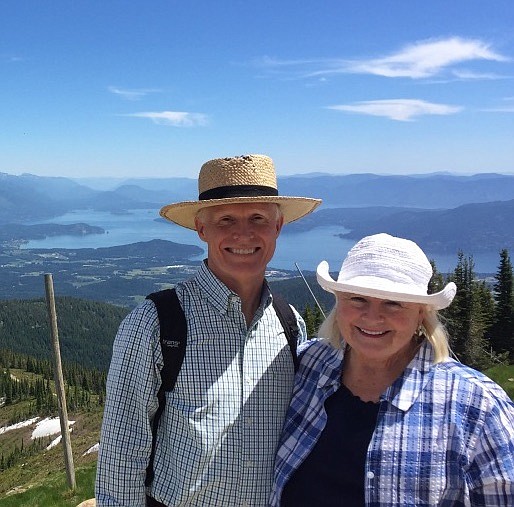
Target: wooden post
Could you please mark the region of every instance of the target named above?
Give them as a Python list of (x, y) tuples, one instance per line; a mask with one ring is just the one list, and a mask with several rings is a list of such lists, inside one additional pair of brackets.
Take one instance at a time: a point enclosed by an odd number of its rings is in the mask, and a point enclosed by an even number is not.
[(62, 442), (63, 446), (67, 478), (70, 489), (75, 490), (76, 486), (75, 475), (67, 411), (65, 392), (61, 361), (55, 303), (52, 274), (45, 274), (45, 282), (47, 305), (52, 339), (54, 358), (54, 377), (58, 402)]

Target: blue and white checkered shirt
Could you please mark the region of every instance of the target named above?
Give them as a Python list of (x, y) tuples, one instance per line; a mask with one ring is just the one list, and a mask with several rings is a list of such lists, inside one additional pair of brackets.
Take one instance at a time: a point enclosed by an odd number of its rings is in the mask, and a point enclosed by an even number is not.
[[(146, 300), (125, 318), (116, 336), (107, 384), (107, 397), (101, 436), (96, 487), (97, 506), (145, 506), (145, 493), (168, 506), (267, 506), (273, 478), (273, 462), (286, 411), (291, 397), (294, 375), (293, 361), (284, 331), (271, 303), (272, 297), (266, 283), (260, 306), (251, 324), (247, 326), (239, 297), (216, 279), (203, 262), (196, 276), (176, 287), (187, 320), (188, 332), (186, 354), (174, 390), (167, 393), (166, 408), (162, 415), (157, 435), (153, 485), (145, 492), (144, 480), (151, 449), (151, 421), (158, 405), (157, 398), (163, 361), (159, 340), (159, 323), (154, 303)], [(297, 315), (302, 341), (306, 335), (304, 321)]]
[[(486, 376), (453, 360), (433, 365), (433, 352), (430, 344), (425, 343), (400, 377), (382, 394), (376, 427), (367, 451), (364, 489), (366, 506), (380, 507), (407, 506), (415, 507), (428, 506), (514, 506), (514, 405), (503, 390)], [(325, 400), (340, 387), (343, 352), (334, 348), (327, 341), (313, 341), (301, 347), (302, 357), (276, 460), (275, 481), (270, 503), (274, 507), (279, 506), (284, 485), (306, 457), (317, 441), (326, 423)]]

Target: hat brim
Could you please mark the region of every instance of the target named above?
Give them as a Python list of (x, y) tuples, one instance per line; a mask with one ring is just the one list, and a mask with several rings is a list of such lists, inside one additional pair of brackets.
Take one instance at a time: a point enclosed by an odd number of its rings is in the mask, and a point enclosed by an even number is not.
[(164, 206), (160, 211), (160, 216), (177, 224), (183, 227), (195, 230), (195, 217), (199, 210), (208, 207), (232, 204), (253, 203), (275, 203), (279, 205), (284, 217), (284, 223), (290, 223), (312, 212), (322, 201), (318, 199), (300, 197), (272, 196), (263, 196), (261, 197), (237, 197), (195, 201), (186, 201)]
[(452, 282), (448, 283), (443, 290), (432, 294), (418, 294), (406, 291), (401, 291), (397, 286), (394, 291), (383, 288), (370, 287), (366, 284), (365, 276), (351, 283), (344, 283), (336, 281), (329, 275), (329, 265), (325, 260), (318, 265), (316, 273), (318, 282), (322, 288), (329, 292), (344, 292), (382, 299), (394, 301), (418, 303), (428, 305), (437, 310), (444, 309), (450, 305), (456, 293), (456, 285)]

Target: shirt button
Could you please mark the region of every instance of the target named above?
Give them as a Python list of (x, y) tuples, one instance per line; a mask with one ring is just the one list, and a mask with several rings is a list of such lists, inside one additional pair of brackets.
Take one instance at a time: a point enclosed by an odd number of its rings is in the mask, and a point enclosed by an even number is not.
[(254, 420), (250, 417), (246, 417), (245, 422), (248, 427), (252, 425), (253, 421)]
[(368, 471), (366, 475), (368, 479), (373, 479), (375, 476), (374, 472), (370, 471)]
[(245, 466), (248, 467), (252, 467), (253, 465), (253, 461), (251, 460), (246, 460), (245, 462)]

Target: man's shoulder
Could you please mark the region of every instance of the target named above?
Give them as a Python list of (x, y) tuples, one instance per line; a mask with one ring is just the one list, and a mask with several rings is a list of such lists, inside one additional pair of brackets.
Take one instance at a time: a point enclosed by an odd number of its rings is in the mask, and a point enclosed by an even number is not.
[(123, 323), (146, 322), (149, 324), (155, 323), (157, 316), (157, 310), (154, 302), (148, 299), (145, 299), (129, 312), (124, 319)]
[(144, 300), (127, 314), (120, 324), (114, 341), (115, 347), (121, 350), (127, 350), (142, 347), (143, 349), (149, 345), (153, 348), (158, 343), (159, 329), (159, 322), (156, 308), (152, 301), (148, 300)]

